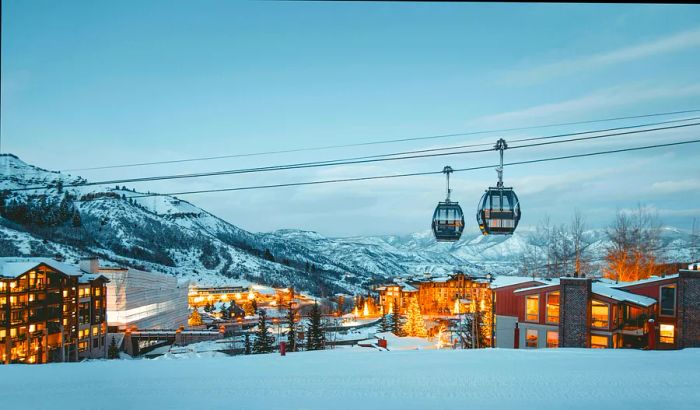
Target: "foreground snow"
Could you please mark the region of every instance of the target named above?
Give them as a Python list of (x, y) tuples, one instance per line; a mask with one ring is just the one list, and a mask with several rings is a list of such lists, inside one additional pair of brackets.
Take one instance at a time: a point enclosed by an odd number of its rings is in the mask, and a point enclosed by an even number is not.
[(440, 350), (382, 351), (366, 348), (352, 348), (315, 352), (292, 353), (285, 357), (269, 355), (205, 358), (189, 360), (129, 360), (31, 366), (0, 366), (0, 402), (3, 408), (123, 408), (331, 409), (444, 409), (460, 408), (507, 409), (513, 408), (568, 409), (614, 408), (619, 409), (700, 409), (700, 349), (664, 352), (654, 351), (570, 349), (524, 350)]

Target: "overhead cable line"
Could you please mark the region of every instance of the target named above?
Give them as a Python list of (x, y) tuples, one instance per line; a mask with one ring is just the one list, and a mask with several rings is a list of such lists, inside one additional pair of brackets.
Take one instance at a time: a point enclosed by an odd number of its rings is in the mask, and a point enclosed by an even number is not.
[[(163, 196), (188, 195), (196, 194), (226, 192), (262, 189), (339, 183), (397, 178), (443, 174), (442, 170), (436, 171), (419, 172), (385, 175), (334, 179), (300, 182), (227, 188), (199, 190), (175, 192), (164, 194), (142, 194), (129, 196), (129, 198), (139, 198)], [(585, 153), (512, 162), (503, 164), (503, 166), (512, 166), (538, 163), (611, 154), (638, 151), (666, 147), (700, 143), (699, 139), (668, 143), (601, 151)], [(463, 168), (454, 168), (452, 172), (463, 172), (495, 168), (498, 164)], [(117, 198), (96, 198), (83, 201), (84, 202), (99, 200), (119, 199)]]
[(415, 141), (439, 139), (454, 137), (508, 132), (547, 128), (562, 126), (579, 125), (624, 120), (676, 115), (700, 112), (700, 109), (692, 109), (669, 112), (656, 113), (578, 121), (509, 128), (475, 131), (427, 136), (363, 142), (359, 143), (355, 143), (291, 149), (215, 156), (211, 156), (158, 161), (108, 165), (102, 166), (79, 168), (63, 169), (64, 172), (136, 167), (214, 160), (233, 158), (260, 156), (276, 154), (326, 150), (330, 149), (354, 147)]
[[(179, 174), (111, 180), (62, 185), (64, 188), (73, 187), (105, 185), (166, 180), (195, 178), (263, 172), (313, 168), (346, 165), (351, 165), (424, 158), (491, 152), (495, 148), (485, 148), (487, 149), (468, 150), (423, 154), (409, 155), (397, 157), (361, 159), (337, 160), (310, 162), (252, 168), (217, 171), (199, 173)], [(613, 137), (618, 136), (698, 126), (700, 122), (694, 123), (654, 128), (613, 133), (568, 139), (542, 142), (509, 147), (509, 149), (516, 149), (558, 144)], [(14, 189), (10, 191), (24, 191), (46, 189), (47, 185)]]

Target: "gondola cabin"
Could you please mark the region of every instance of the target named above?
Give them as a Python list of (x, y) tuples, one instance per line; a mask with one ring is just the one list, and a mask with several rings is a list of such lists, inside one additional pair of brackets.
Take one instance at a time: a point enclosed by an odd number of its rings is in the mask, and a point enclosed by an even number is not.
[(517, 196), (512, 188), (498, 187), (490, 187), (484, 194), (481, 199), (479, 208), (477, 211), (477, 221), (481, 232), (485, 235), (508, 235), (513, 234), (521, 217), (520, 203)]
[(457, 202), (445, 201), (438, 204), (434, 212), (432, 224), (433, 233), (437, 241), (442, 242), (453, 242), (459, 240), (464, 228), (464, 218), (462, 210)]

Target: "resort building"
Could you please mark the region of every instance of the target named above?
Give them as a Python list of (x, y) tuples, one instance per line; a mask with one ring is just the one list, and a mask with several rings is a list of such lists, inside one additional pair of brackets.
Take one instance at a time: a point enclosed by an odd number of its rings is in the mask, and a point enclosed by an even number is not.
[(89, 273), (102, 275), (108, 279), (107, 290), (107, 321), (111, 331), (121, 331), (127, 329), (177, 329), (181, 326), (187, 326), (189, 314), (188, 305), (188, 289), (189, 283), (179, 283), (177, 278), (171, 275), (144, 271), (132, 268), (100, 266), (98, 258), (88, 258), (80, 261), (81, 270)]
[(617, 283), (604, 279), (580, 278), (538, 279), (495, 288), (496, 346), (518, 348), (569, 347), (671, 349), (700, 346), (700, 272), (695, 265), (688, 269), (680, 270), (678, 274), (653, 277), (635, 282)]
[(103, 358), (106, 353), (106, 285), (108, 281), (103, 275), (85, 273), (76, 266), (45, 258), (6, 258), (0, 258), (0, 363), (38, 363), (76, 361), (85, 358)]
[(488, 279), (484, 276), (472, 276), (458, 272), (451, 275), (441, 276), (426, 276), (382, 285), (375, 288), (379, 295), (379, 305), (384, 313), (392, 313), (396, 302), (399, 314), (404, 314), (410, 300), (415, 296), (418, 300), (421, 312), (425, 316), (448, 316), (471, 311), (477, 309), (482, 311), (486, 310), (491, 303), (491, 292)]

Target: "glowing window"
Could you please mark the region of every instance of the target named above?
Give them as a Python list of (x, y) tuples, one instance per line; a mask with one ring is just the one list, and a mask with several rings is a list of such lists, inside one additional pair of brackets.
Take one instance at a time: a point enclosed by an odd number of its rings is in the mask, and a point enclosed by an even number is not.
[(592, 321), (592, 326), (598, 328), (608, 328), (609, 320), (609, 310), (610, 308), (608, 304), (593, 300), (592, 303), (591, 313)]
[(538, 330), (534, 329), (527, 329), (526, 332), (526, 347), (531, 348), (537, 348), (538, 346)]
[(609, 344), (609, 338), (606, 336), (595, 335), (591, 335), (591, 348), (608, 348)]
[(560, 298), (560, 294), (557, 290), (557, 292), (552, 292), (547, 294), (546, 311), (547, 314), (546, 319), (547, 323), (558, 324), (559, 322), (559, 310)]
[(558, 331), (547, 331), (547, 347), (550, 348), (556, 348), (558, 347), (558, 343), (559, 337)]
[(539, 295), (526, 296), (526, 321), (537, 322), (539, 321)]
[(660, 327), (660, 342), (663, 343), (668, 343), (673, 344), (674, 342), (674, 336), (675, 336), (674, 332), (675, 328), (674, 325), (665, 324), (661, 324)]

